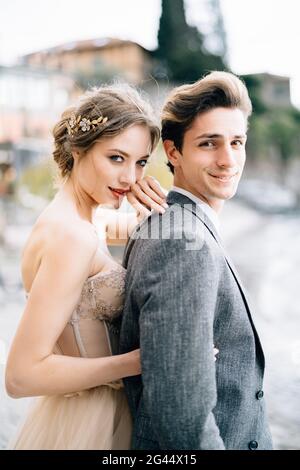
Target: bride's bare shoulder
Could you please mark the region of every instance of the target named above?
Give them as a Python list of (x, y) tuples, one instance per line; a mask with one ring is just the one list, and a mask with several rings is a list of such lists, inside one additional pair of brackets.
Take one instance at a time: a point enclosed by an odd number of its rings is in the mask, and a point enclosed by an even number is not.
[(56, 243), (60, 245), (70, 244), (82, 245), (82, 248), (86, 248), (88, 250), (98, 247), (98, 239), (93, 225), (87, 221), (81, 219), (71, 214), (57, 214), (50, 212), (42, 215), (37, 221), (35, 231), (39, 232), (45, 246), (52, 245)]
[(57, 263), (72, 259), (76, 253), (76, 259), (82, 260), (82, 265), (91, 263), (97, 251), (99, 241), (93, 225), (68, 214), (63, 215), (50, 211), (44, 211), (37, 220), (27, 241), (24, 247), (21, 262), (21, 269), (23, 284), (26, 291), (30, 290), (33, 281), (40, 267), (42, 260), (51, 260)]
[(92, 253), (96, 251), (99, 241), (94, 226), (88, 222), (80, 219), (72, 214), (57, 212), (50, 207), (45, 209), (43, 213), (38, 218), (23, 249), (22, 262), (26, 264), (29, 258), (31, 261), (36, 260), (37, 264), (48, 249), (56, 248), (61, 251), (70, 247), (75, 247), (86, 252), (86, 254)]

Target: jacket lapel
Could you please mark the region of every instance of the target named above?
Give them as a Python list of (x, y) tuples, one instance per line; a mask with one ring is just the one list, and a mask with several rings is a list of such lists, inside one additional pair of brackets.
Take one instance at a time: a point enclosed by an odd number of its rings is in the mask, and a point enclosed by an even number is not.
[(167, 201), (170, 205), (176, 203), (188, 210), (196, 216), (205, 226), (215, 240), (217, 244), (218, 244), (233, 275), (240, 288), (244, 290), (242, 283), (237, 272), (224, 247), (215, 227), (211, 221), (208, 217), (195, 202), (190, 199), (186, 196), (181, 194), (174, 191), (171, 191), (168, 196)]

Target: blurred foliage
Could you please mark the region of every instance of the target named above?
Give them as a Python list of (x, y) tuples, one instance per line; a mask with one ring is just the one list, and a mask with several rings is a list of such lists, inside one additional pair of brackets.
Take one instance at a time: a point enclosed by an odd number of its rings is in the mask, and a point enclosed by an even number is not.
[(156, 151), (151, 158), (149, 164), (147, 165), (147, 169), (146, 173), (156, 178), (162, 186), (165, 189), (169, 190), (173, 183), (173, 178), (172, 174), (168, 168), (166, 164), (167, 162), (167, 158), (162, 145), (161, 141)]
[(283, 109), (272, 108), (267, 110), (262, 114), (257, 115), (254, 113), (250, 119), (250, 126), (247, 147), (250, 158), (256, 159), (268, 158), (270, 148), (275, 148), (279, 155), (282, 165), (286, 166), (290, 159), (300, 156), (300, 140), (299, 135), (300, 113), (293, 108)]
[(294, 112), (290, 110), (274, 109), (271, 114), (269, 120), (269, 136), (270, 142), (274, 143), (279, 150), (282, 162), (285, 163), (297, 152), (299, 155), (299, 139), (298, 135), (299, 131), (299, 122), (296, 121)]
[(261, 99), (261, 92), (262, 80), (261, 76), (249, 75), (241, 75), (240, 77), (244, 82), (248, 90), (249, 95), (252, 103), (254, 115), (257, 116), (265, 113), (268, 109)]
[(268, 123), (264, 116), (257, 116), (254, 114), (250, 117), (249, 124), (248, 136), (247, 145), (247, 155), (249, 159), (255, 160), (265, 158), (267, 155), (269, 144), (269, 140)]
[(54, 196), (55, 192), (54, 184), (55, 174), (55, 170), (54, 165), (51, 161), (47, 161), (47, 162), (39, 164), (35, 166), (29, 167), (23, 172), (20, 178), (19, 183), (20, 186), (25, 186), (31, 193), (45, 198), (50, 199)]
[(290, 113), (295, 122), (299, 125), (300, 125), (300, 110), (295, 108), (292, 108), (290, 111)]
[(278, 107), (271, 107), (266, 105), (261, 98), (262, 76), (248, 75), (241, 76), (247, 87), (253, 107), (253, 113), (250, 119), (250, 125), (248, 143), (248, 153), (250, 157), (258, 159), (264, 158), (268, 158), (268, 152), (271, 147), (277, 150), (284, 167), (291, 158), (300, 156), (300, 142), (299, 137), (300, 111), (291, 106), (286, 108)]
[(159, 60), (161, 67), (160, 72), (157, 76), (158, 79), (164, 77), (177, 82), (189, 82), (197, 80), (201, 76), (211, 70), (227, 68), (220, 56), (212, 54), (205, 50), (202, 33), (195, 27), (189, 26), (186, 21), (183, 0), (162, 0), (162, 11), (159, 28), (158, 37), (158, 48), (153, 55)]

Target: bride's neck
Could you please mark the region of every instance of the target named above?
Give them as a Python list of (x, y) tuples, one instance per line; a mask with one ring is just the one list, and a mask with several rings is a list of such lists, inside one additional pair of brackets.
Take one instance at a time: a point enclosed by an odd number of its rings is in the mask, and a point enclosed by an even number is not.
[(79, 217), (91, 223), (92, 223), (94, 213), (97, 206), (90, 196), (78, 185), (74, 182), (71, 176), (70, 176), (60, 189), (56, 195), (56, 199), (58, 200), (62, 199), (70, 204), (77, 213)]

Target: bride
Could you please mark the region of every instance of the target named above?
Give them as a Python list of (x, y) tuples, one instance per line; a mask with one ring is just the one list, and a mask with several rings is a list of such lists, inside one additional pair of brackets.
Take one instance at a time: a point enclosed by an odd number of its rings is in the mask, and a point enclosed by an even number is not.
[[(54, 198), (40, 216), (34, 226), (23, 253), (22, 262), (22, 278), (27, 297), (27, 303), (10, 350), (6, 371), (6, 386), (8, 394), (15, 398), (33, 396), (37, 397), (12, 445), (13, 449), (130, 449), (131, 419), (121, 378), (141, 374), (139, 349), (120, 355), (113, 355), (109, 338), (109, 325), (121, 314), (124, 294), (125, 269), (110, 256), (107, 246), (106, 234), (115, 234), (108, 242), (114, 243), (123, 233), (123, 242), (137, 222), (150, 212), (144, 206), (164, 213), (165, 196), (157, 182), (150, 177), (143, 178), (145, 166), (159, 139), (159, 129), (153, 119), (153, 112), (133, 88), (118, 85), (101, 87), (85, 93), (77, 105), (65, 111), (53, 131), (55, 148), (53, 155), (64, 181)], [(103, 234), (97, 232), (93, 223), (95, 212), (100, 203), (118, 209), (125, 195), (136, 211), (120, 222), (118, 213), (107, 221), (102, 218)]]

